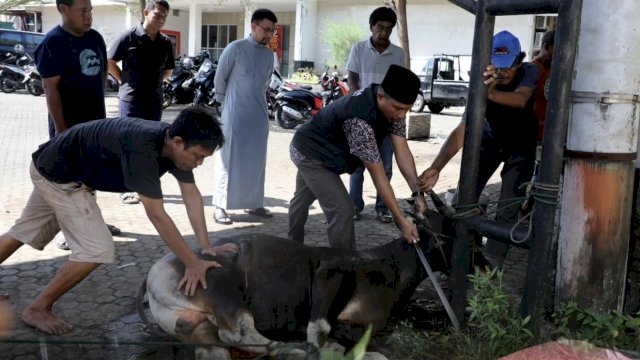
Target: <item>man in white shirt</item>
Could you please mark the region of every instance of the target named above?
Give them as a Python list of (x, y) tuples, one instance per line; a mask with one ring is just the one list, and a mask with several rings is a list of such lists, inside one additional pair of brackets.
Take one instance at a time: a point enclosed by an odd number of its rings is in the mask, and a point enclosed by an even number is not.
[[(390, 42), (389, 38), (397, 22), (397, 17), (394, 11), (387, 7), (379, 7), (371, 13), (369, 21), (371, 33), (371, 38), (354, 45), (350, 53), (346, 68), (348, 72), (348, 86), (351, 93), (367, 87), (373, 83), (380, 84), (391, 65), (404, 66), (405, 59), (403, 50)], [(350, 187), (349, 191), (355, 210), (354, 220), (359, 220), (364, 206), (363, 195), (364, 167), (360, 167), (350, 176)], [(390, 181), (392, 174), (393, 149), (388, 136), (380, 147), (380, 151), (386, 176)], [(378, 220), (385, 223), (391, 223), (393, 218), (388, 208), (378, 194), (375, 207)]]

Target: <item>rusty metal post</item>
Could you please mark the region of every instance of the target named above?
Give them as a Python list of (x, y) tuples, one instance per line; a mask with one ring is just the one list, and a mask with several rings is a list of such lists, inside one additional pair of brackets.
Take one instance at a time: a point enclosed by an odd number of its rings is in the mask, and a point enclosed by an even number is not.
[[(569, 69), (574, 69), (581, 21), (582, 0), (567, 0), (562, 2), (559, 9), (554, 51), (550, 81), (549, 98), (543, 141), (542, 152), (538, 182), (548, 185), (536, 190), (541, 194), (552, 198), (557, 196), (559, 186), (564, 164), (563, 159), (571, 107), (571, 93), (574, 75)], [(528, 259), (527, 279), (522, 300), (523, 313), (531, 315), (532, 319), (531, 323), (534, 333), (539, 333), (545, 314), (553, 310), (557, 259), (555, 226), (557, 222), (557, 205), (551, 201), (536, 201), (534, 205), (533, 228), (533, 239)]]
[(639, 109), (638, 98), (640, 91), (640, 62), (633, 60), (640, 56), (640, 23), (635, 19), (640, 10), (640, 3), (636, 0), (620, 0), (614, 5), (598, 0), (583, 0), (581, 25), (572, 98), (572, 114), (569, 126), (563, 189), (561, 199), (560, 232), (558, 243), (558, 262), (556, 284), (556, 305), (575, 298), (581, 307), (603, 312), (623, 309), (634, 169), (634, 161), (636, 157)]

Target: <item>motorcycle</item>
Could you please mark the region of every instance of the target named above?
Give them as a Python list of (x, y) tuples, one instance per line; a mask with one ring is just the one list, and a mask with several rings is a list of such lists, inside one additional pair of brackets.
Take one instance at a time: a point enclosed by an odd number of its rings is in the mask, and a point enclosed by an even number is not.
[(300, 85), (286, 81), (285, 82), (277, 69), (274, 69), (271, 78), (269, 86), (267, 90), (267, 102), (269, 118), (275, 118), (276, 97), (280, 92), (285, 91), (290, 91), (296, 89), (300, 89), (311, 90), (313, 87), (305, 85)]
[(213, 62), (207, 57), (200, 67), (195, 77), (195, 87), (196, 89), (193, 101), (193, 105), (204, 105), (213, 106), (214, 102), (215, 89), (214, 88), (214, 79), (217, 67), (217, 63)]
[(345, 83), (340, 81), (336, 71), (329, 77), (327, 68), (320, 79), (319, 83), (324, 90), (321, 93), (299, 88), (282, 91), (275, 96), (275, 119), (278, 125), (286, 129), (292, 129), (310, 119), (320, 111), (324, 107), (336, 100), (348, 94), (348, 89)]
[(18, 43), (14, 49), (15, 55), (8, 55), (4, 58), (10, 62), (15, 61), (15, 64), (7, 64), (9, 63), (0, 64), (0, 89), (6, 93), (10, 93), (23, 88), (33, 95), (38, 96), (44, 93), (44, 89), (41, 76), (38, 72), (30, 55), (24, 51), (24, 47)]
[(163, 109), (174, 103), (181, 104), (191, 103), (193, 101), (195, 94), (195, 73), (194, 69), (195, 63), (194, 58), (186, 57), (183, 59), (177, 58), (176, 64), (171, 76), (163, 82)]

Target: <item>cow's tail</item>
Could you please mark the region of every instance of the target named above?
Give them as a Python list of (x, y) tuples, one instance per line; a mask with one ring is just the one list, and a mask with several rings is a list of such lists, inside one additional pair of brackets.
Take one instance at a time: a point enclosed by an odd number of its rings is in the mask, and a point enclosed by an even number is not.
[(144, 299), (146, 292), (147, 278), (146, 280), (146, 276), (138, 290), (136, 296), (136, 309), (139, 316), (141, 320), (141, 324), (143, 331), (159, 337), (166, 337), (167, 335), (157, 324), (151, 323), (146, 315), (144, 304)]

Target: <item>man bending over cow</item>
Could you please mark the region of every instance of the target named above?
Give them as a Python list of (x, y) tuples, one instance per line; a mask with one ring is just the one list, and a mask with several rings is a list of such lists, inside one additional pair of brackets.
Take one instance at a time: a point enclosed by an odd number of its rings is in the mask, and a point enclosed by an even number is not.
[(289, 239), (302, 243), (304, 239), (304, 228), (308, 215), (309, 207), (317, 198), (327, 219), (328, 227), (327, 231), (330, 245), (349, 253), (355, 251), (354, 208), (348, 192), (338, 175), (346, 173), (352, 173), (358, 168), (364, 166), (369, 172), (379, 195), (390, 211), (404, 238), (410, 242), (419, 238), (416, 225), (403, 217), (395, 196), (385, 172), (379, 150), (382, 141), (389, 135), (399, 168), (412, 191), (418, 214), (427, 209), (425, 199), (419, 191), (417, 174), (413, 157), (405, 137), (405, 115), (416, 99), (420, 86), (420, 80), (413, 72), (400, 66), (391, 64), (381, 84), (373, 84), (333, 103), (324, 109), (311, 120), (303, 125), (295, 134), (290, 147), (290, 157), (298, 169), (295, 192), (289, 208)]
[(175, 224), (164, 210), (160, 176), (169, 171), (178, 181), (189, 219), (203, 253), (213, 254), (224, 251), (237, 251), (236, 245), (216, 248), (211, 246), (207, 234), (202, 197), (195, 183), (192, 171), (217, 149), (224, 141), (219, 123), (210, 112), (201, 108), (190, 108), (182, 111), (172, 125), (133, 118), (120, 118), (87, 122), (73, 127), (40, 146), (33, 156), (30, 173), (34, 189), (21, 216), (7, 233), (0, 237), (0, 263), (4, 261), (25, 243), (41, 251), (61, 228), (73, 253), (51, 281), (32, 303), (22, 313), (21, 318), (25, 323), (49, 334), (64, 334), (73, 328), (52, 312), (53, 303), (75, 286), (102, 263), (114, 262), (114, 246), (112, 237), (107, 229), (96, 201), (95, 191), (124, 192), (134, 191), (139, 194), (147, 215), (163, 240), (185, 265), (185, 272), (177, 287), (192, 296), (199, 283), (207, 287), (205, 275), (209, 268), (221, 266), (218, 262), (199, 260), (179, 232)]

